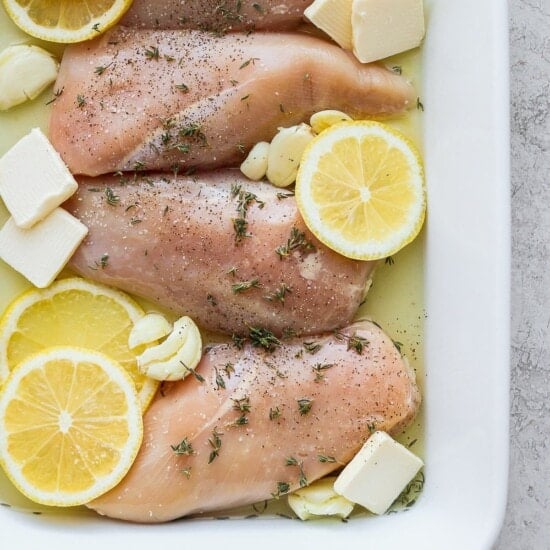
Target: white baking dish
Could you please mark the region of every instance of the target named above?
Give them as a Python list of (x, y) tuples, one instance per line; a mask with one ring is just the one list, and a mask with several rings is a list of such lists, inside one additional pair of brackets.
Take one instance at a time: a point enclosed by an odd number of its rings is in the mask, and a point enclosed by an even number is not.
[(429, 33), (423, 51), (424, 148), (429, 196), (429, 213), (425, 244), (425, 335), (425, 434), (426, 480), (423, 493), (417, 504), (406, 512), (373, 518), (360, 518), (347, 522), (298, 522), (275, 517), (250, 520), (185, 520), (163, 525), (143, 526), (105, 520), (92, 515), (31, 514), (0, 506), (0, 548), (75, 548), (86, 549), (131, 547), (135, 550), (155, 547), (190, 548), (327, 548), (473, 550), (490, 548), (498, 533), (505, 508), (508, 465), (509, 304), (509, 195), (507, 19), (506, 3), (499, 0), (426, 0)]

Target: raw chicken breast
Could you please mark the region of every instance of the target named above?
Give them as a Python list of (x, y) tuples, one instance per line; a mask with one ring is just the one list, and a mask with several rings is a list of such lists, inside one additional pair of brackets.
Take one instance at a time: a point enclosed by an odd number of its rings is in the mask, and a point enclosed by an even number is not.
[[(373, 323), (361, 321), (336, 334), (319, 337), (307, 342), (298, 339), (285, 342), (271, 353), (247, 345), (242, 351), (231, 344), (216, 345), (207, 350), (195, 372), (205, 379), (200, 381), (192, 374), (180, 382), (165, 385), (145, 415), (145, 431), (143, 444), (129, 473), (118, 486), (88, 505), (101, 514), (136, 522), (160, 522), (199, 512), (208, 512), (261, 501), (279, 493), (299, 488), (301, 475), (309, 483), (348, 463), (374, 429), (396, 434), (412, 420), (419, 406), (420, 398), (413, 372), (388, 337)], [(322, 462), (319, 457), (333, 457)]]
[(300, 216), (293, 195), (268, 184), (248, 181), (238, 170), (226, 170), (194, 176), (153, 175), (137, 177), (129, 182), (123, 177), (81, 178), (78, 192), (64, 206), (88, 227), (89, 233), (69, 264), (84, 276), (148, 298), (181, 314), (189, 315), (204, 328), (231, 333), (247, 333), (250, 326), (265, 328), (279, 335), (290, 332), (312, 334), (345, 326), (351, 321), (363, 297), (366, 283), (374, 264), (344, 258), (318, 242), (306, 228)]
[(301, 34), (230, 34), (220, 37), (197, 31), (141, 31), (119, 27), (95, 40), (68, 47), (65, 51), (55, 89), (63, 91), (53, 105), (50, 123), (50, 139), (74, 174), (93, 175), (132, 170), (177, 170), (199, 167), (237, 166), (249, 150), (258, 141), (270, 141), (280, 126), (291, 126), (308, 119), (313, 112), (328, 108), (341, 110), (355, 117), (398, 113), (413, 105), (414, 89), (403, 77), (377, 65), (362, 65), (350, 54), (322, 40)]
[(120, 23), (126, 26), (151, 29), (190, 29), (205, 30), (219, 33), (242, 30), (287, 30), (297, 28), (303, 21), (303, 13), (306, 7), (310, 4), (310, 0), (221, 0), (134, 0), (133, 4)]

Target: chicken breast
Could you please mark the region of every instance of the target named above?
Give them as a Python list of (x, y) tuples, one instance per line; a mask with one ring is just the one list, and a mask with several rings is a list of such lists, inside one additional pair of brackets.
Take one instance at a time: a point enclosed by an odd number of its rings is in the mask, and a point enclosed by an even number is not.
[(50, 139), (73, 173), (93, 176), (117, 171), (150, 170), (187, 170), (194, 167), (208, 168), (239, 165), (252, 145), (260, 141), (270, 141), (280, 127), (291, 126), (308, 119), (312, 113), (325, 109), (338, 109), (356, 117), (399, 113), (414, 103), (415, 91), (403, 77), (377, 65), (362, 65), (350, 54), (322, 40), (301, 34), (230, 34), (219, 37), (200, 31), (141, 31), (119, 27), (95, 40), (69, 46), (65, 51), (55, 88), (62, 92), (53, 105), (50, 122)]
[(226, 170), (194, 176), (153, 175), (137, 177), (129, 181), (123, 177), (81, 178), (78, 192), (64, 206), (89, 228), (87, 237), (70, 261), (71, 267), (84, 276), (150, 299), (180, 314), (188, 314), (205, 329), (245, 335), (251, 327), (261, 327), (280, 335), (286, 333), (319, 333), (347, 325), (352, 319), (363, 297), (366, 283), (374, 264), (344, 258), (317, 241), (304, 225), (292, 194), (267, 184), (248, 181), (238, 170)]
[(303, 21), (303, 13), (305, 9), (311, 2), (307, 0), (186, 0), (134, 0), (133, 4), (120, 23), (127, 26), (150, 29), (194, 29), (211, 31), (219, 34), (230, 31), (249, 30), (289, 30), (298, 27)]
[(360, 321), (337, 333), (305, 341), (297, 339), (282, 343), (272, 353), (247, 345), (240, 351), (231, 344), (220, 344), (207, 349), (196, 371), (181, 382), (165, 384), (144, 417), (144, 441), (131, 470), (118, 486), (88, 505), (101, 514), (136, 522), (160, 522), (195, 513), (208, 512), (260, 501), (292, 491), (329, 473), (351, 460), (374, 429), (396, 434), (412, 420), (418, 409), (420, 398), (413, 373), (388, 336), (372, 322)]

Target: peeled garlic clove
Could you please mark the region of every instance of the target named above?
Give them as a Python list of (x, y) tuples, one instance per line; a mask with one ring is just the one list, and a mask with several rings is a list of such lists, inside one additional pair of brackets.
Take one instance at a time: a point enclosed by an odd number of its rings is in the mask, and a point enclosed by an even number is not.
[(352, 118), (347, 114), (337, 110), (323, 110), (312, 115), (310, 119), (310, 124), (314, 132), (318, 134), (329, 127), (340, 122), (352, 121)]
[(58, 63), (50, 53), (40, 47), (32, 45), (15, 45), (4, 49), (0, 54), (0, 110), (6, 110), (24, 102), (29, 99), (34, 99), (40, 95), (44, 89), (57, 79)]
[(241, 172), (248, 178), (254, 181), (259, 181), (265, 176), (268, 164), (268, 155), (270, 144), (266, 142), (259, 142), (252, 148), (247, 157), (240, 166)]
[(302, 155), (305, 149), (314, 137), (311, 127), (303, 123), (299, 125), (287, 128), (280, 128), (270, 144), (268, 157), (267, 178), (274, 185), (278, 187), (285, 187), (292, 184), (295, 180)]
[(149, 377), (159, 380), (176, 380), (184, 378), (200, 361), (202, 354), (202, 341), (199, 329), (191, 319), (185, 316), (179, 319), (174, 323), (172, 331), (168, 336), (165, 341), (155, 346), (148, 348), (137, 357), (137, 363), (140, 370)]
[(131, 350), (141, 345), (145, 345), (165, 337), (172, 331), (172, 325), (162, 314), (152, 312), (145, 315), (135, 323), (130, 332), (128, 340), (128, 345)]
[(336, 477), (326, 477), (315, 482), (308, 486), (298, 490), (288, 495), (288, 504), (301, 520), (316, 519), (325, 516), (337, 516), (341, 518), (347, 518), (354, 508), (354, 504), (344, 497), (336, 493), (333, 487)]

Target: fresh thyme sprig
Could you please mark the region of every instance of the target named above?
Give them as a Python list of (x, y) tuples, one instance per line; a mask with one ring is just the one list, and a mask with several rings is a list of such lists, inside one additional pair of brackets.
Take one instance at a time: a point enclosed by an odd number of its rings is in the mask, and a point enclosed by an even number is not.
[(209, 444), (213, 449), (209, 456), (208, 464), (212, 463), (219, 455), (219, 452), (221, 448), (222, 444), (221, 435), (222, 437), (223, 433), (217, 432), (217, 428), (215, 427), (212, 433), (212, 437), (208, 439)]
[(303, 416), (307, 415), (310, 411), (312, 407), (313, 403), (313, 400), (308, 398), (302, 398), (297, 400), (299, 413)]
[(305, 233), (301, 231), (297, 228), (293, 227), (286, 244), (280, 245), (275, 251), (279, 256), (282, 259), (290, 255), (293, 251), (301, 249), (306, 252), (315, 251), (315, 245), (306, 239)]
[(257, 278), (247, 281), (243, 281), (233, 284), (231, 288), (234, 294), (242, 293), (253, 288), (259, 288), (262, 286), (259, 282)]

